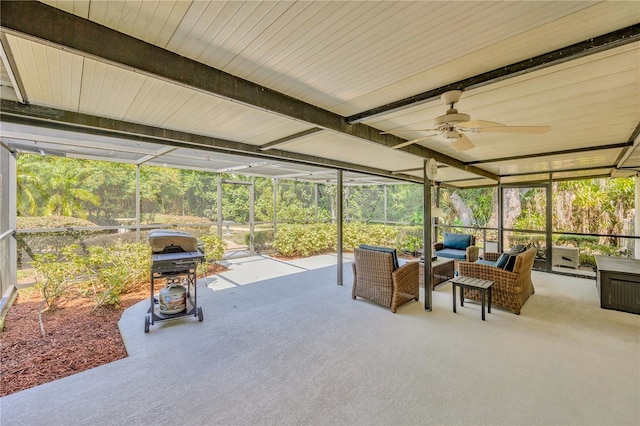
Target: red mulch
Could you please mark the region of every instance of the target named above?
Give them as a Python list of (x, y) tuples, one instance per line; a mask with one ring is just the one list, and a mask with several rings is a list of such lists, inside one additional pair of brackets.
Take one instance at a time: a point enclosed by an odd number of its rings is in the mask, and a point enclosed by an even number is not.
[[(139, 301), (149, 297), (149, 284), (142, 284), (133, 291), (121, 295), (121, 308), (99, 308), (94, 311), (92, 300), (79, 298), (62, 301), (59, 308), (45, 311), (42, 315), (46, 336), (42, 337), (38, 317), (38, 309), (41, 301), (39, 292), (32, 290), (20, 290), (17, 299), (7, 314), (4, 331), (0, 335), (0, 397), (80, 372), (126, 357), (127, 355), (117, 324), (124, 310)], [(209, 267), (207, 274), (221, 272), (225, 267)]]

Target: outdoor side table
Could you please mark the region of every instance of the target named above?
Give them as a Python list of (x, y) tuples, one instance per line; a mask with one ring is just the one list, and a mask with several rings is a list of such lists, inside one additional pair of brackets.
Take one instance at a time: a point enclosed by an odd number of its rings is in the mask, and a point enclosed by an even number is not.
[[(431, 272), (432, 270), (431, 279), (432, 287), (434, 290), (436, 286), (444, 283), (454, 277), (455, 267), (454, 259), (448, 258), (440, 257), (431, 261)], [(419, 282), (421, 286), (423, 286), (424, 280), (424, 267), (425, 263), (424, 260), (420, 260), (419, 271)]]
[(456, 286), (460, 287), (460, 302), (461, 306), (464, 306), (464, 288), (479, 290), (481, 294), (482, 310), (482, 320), (485, 321), (485, 295), (488, 289), (488, 305), (487, 312), (491, 314), (491, 286), (495, 283), (492, 281), (469, 277), (459, 276), (450, 280), (452, 284), (453, 302), (453, 312), (456, 313)]

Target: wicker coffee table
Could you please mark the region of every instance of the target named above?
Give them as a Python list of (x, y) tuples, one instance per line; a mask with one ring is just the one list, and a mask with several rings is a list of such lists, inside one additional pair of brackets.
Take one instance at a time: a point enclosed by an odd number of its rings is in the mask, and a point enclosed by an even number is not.
[[(446, 258), (441, 257), (431, 261), (431, 267), (432, 275), (431, 274), (432, 289), (439, 285), (454, 277), (455, 267), (454, 259)], [(420, 260), (419, 279), (420, 284), (422, 287), (424, 280), (424, 262)]]

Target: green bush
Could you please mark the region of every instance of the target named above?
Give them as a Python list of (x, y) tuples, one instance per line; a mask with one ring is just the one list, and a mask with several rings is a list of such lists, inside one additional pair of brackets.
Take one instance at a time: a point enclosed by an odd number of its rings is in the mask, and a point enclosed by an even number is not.
[(210, 234), (199, 238), (203, 244), (203, 248), (205, 253), (205, 258), (208, 263), (213, 263), (217, 261), (222, 260), (226, 247), (226, 242), (219, 236), (214, 234)]
[(105, 305), (120, 306), (120, 294), (128, 292), (135, 285), (149, 280), (150, 260), (151, 253), (149, 245), (140, 243), (133, 243), (129, 244), (121, 244), (105, 247), (89, 247), (86, 265), (89, 279), (84, 288), (90, 291), (96, 307)]
[(509, 235), (508, 238), (511, 247), (517, 244), (522, 244), (528, 247), (538, 247), (544, 243), (546, 239), (545, 235), (531, 234), (518, 234), (514, 235)]
[(293, 225), (283, 225), (278, 227), (275, 240), (273, 245), (279, 254), (286, 256), (308, 256), (334, 249), (337, 236), (335, 226), (330, 224), (324, 224), (302, 225), (295, 224)]
[(397, 231), (396, 247), (399, 251), (410, 254), (414, 254), (423, 248), (423, 228), (419, 226), (413, 226), (409, 227), (399, 227)]
[(554, 243), (559, 245), (572, 243), (579, 247), (585, 243), (589, 243), (594, 244), (598, 242), (599, 238), (594, 236), (580, 235), (561, 235), (554, 239)]
[[(368, 224), (360, 222), (345, 223), (343, 230), (343, 246), (345, 250), (349, 251), (361, 244), (395, 247), (402, 250), (406, 249), (414, 252), (422, 247), (422, 227), (400, 227), (378, 224)], [(273, 245), (279, 254), (285, 256), (308, 256), (337, 249), (337, 230), (335, 224), (299, 225), (283, 225), (277, 229), (276, 239)]]
[(68, 283), (65, 279), (67, 268), (67, 262), (56, 255), (51, 253), (35, 255), (32, 264), (36, 271), (36, 283), (34, 287), (40, 292), (44, 302), (49, 307), (54, 307), (59, 298), (65, 295), (70, 291)]
[(92, 297), (96, 307), (107, 305), (119, 306), (120, 300), (120, 294), (129, 291), (136, 284), (149, 280), (150, 256), (150, 247), (146, 244), (136, 243), (134, 244), (121, 244), (105, 247), (90, 247), (85, 254), (78, 245), (70, 245), (62, 249), (59, 255), (50, 254), (36, 255), (33, 264), (37, 273), (36, 287), (41, 293), (44, 301), (48, 307), (53, 307), (61, 296), (69, 296), (73, 289), (77, 289), (82, 295)]
[[(265, 230), (261, 231), (254, 231), (254, 249), (259, 252), (267, 248), (273, 244), (274, 234), (273, 230)], [(244, 235), (245, 243), (248, 247), (250, 244), (250, 232)]]
[(369, 224), (361, 222), (349, 222), (343, 228), (343, 247), (349, 251), (361, 244), (375, 245), (380, 246), (387, 246), (391, 247), (396, 245), (397, 233), (398, 228), (381, 224)]

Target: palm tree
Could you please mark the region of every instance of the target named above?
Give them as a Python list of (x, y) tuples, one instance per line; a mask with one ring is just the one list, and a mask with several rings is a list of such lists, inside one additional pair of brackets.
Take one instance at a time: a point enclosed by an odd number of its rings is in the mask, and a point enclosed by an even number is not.
[(83, 218), (87, 218), (87, 213), (83, 207), (83, 203), (90, 203), (94, 205), (98, 205), (100, 201), (99, 197), (92, 193), (82, 188), (84, 179), (88, 176), (88, 170), (78, 163), (63, 161), (54, 161), (55, 163), (51, 174), (45, 184), (47, 200), (43, 210), (44, 215), (52, 215), (69, 216)]
[(39, 170), (40, 157), (32, 155), (19, 155), (17, 162), (17, 171), (16, 178), (17, 190), (16, 194), (17, 212), (19, 216), (33, 216), (37, 214), (38, 198), (42, 196), (43, 192), (42, 185), (42, 181)]

